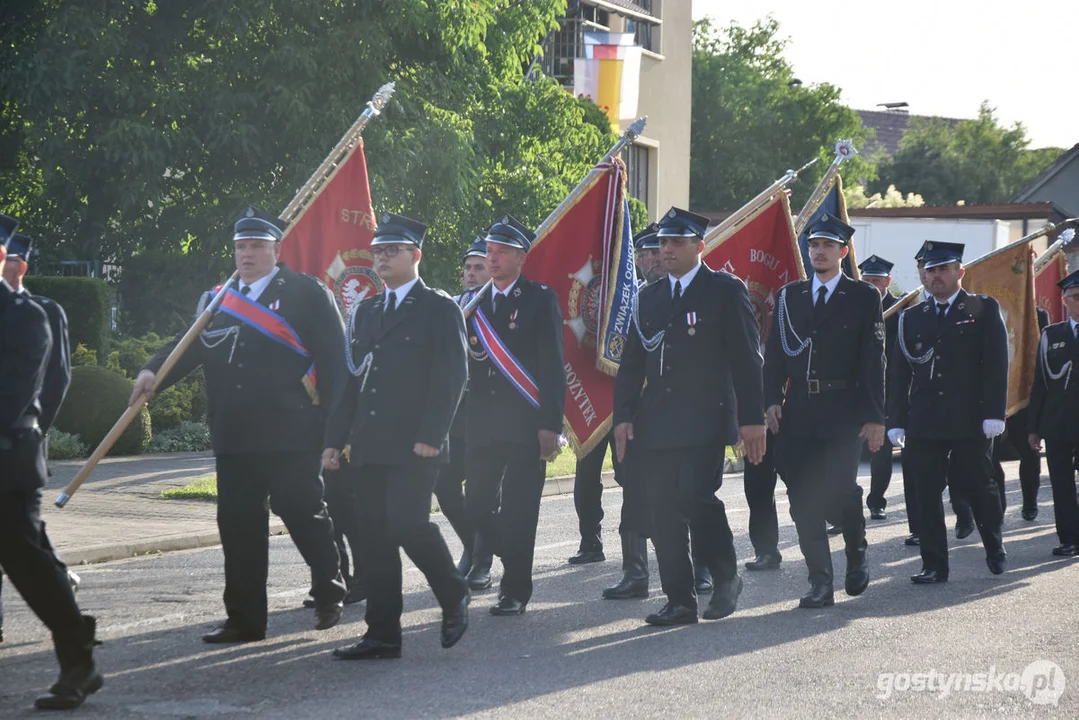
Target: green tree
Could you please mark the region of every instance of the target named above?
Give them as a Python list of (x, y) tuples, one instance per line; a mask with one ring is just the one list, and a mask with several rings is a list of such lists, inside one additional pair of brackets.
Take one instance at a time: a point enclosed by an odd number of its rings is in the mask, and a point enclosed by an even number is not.
[[(792, 206), (799, 208), (833, 159), (836, 140), (852, 138), (857, 148), (864, 147), (867, 135), (856, 113), (839, 102), (840, 89), (827, 83), (808, 85), (795, 83), (795, 70), (783, 56), (787, 41), (778, 37), (779, 23), (771, 15), (747, 29), (735, 23), (719, 29), (708, 19), (697, 21), (694, 30), (690, 206), (710, 210), (735, 210), (782, 175), (789, 168), (797, 168), (817, 156), (823, 161), (805, 173), (793, 187)], [(874, 177), (870, 161), (859, 156), (845, 164), (845, 177)]]
[[(375, 209), (406, 212), (431, 224), (423, 272), (437, 284), (453, 285), (460, 249), (499, 214), (509, 212), (535, 226), (615, 140), (601, 112), (568, 94), (549, 78), (525, 79), (524, 69), (540, 50), (539, 43), (565, 9), (565, 0), (288, 0), (247, 0), (240, 2), (125, 0), (8, 0), (0, 42), (0, 206), (18, 215), (50, 259), (94, 259), (122, 264), (145, 250), (158, 253), (141, 267), (157, 269), (168, 255), (201, 254), (208, 274), (220, 271), (215, 259), (228, 256), (231, 219), (249, 202), (270, 210), (281, 209), (359, 113), (373, 89), (392, 78), (398, 91), (383, 117), (364, 132)], [(195, 295), (170, 299), (161, 325), (143, 315), (124, 326), (132, 333), (174, 331), (193, 307)], [(183, 264), (183, 277), (200, 262)], [(168, 283), (179, 293), (187, 281)]]
[(914, 118), (900, 142), (894, 157), (879, 164), (879, 181), (870, 185), (870, 192), (882, 192), (891, 184), (902, 191), (918, 193), (929, 205), (976, 204), (1007, 202), (1063, 152), (1057, 148), (1030, 150), (1025, 128), (1019, 122), (1007, 128), (999, 124), (988, 102), (982, 102), (976, 119), (961, 121), (953, 125), (941, 118)]

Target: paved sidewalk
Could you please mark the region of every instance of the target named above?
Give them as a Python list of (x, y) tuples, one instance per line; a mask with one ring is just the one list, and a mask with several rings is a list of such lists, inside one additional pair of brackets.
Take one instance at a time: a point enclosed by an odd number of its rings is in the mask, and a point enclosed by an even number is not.
[[(162, 491), (186, 485), (203, 476), (215, 472), (212, 452), (105, 458), (62, 510), (54, 505), (55, 499), (82, 466), (83, 461), (59, 461), (50, 463), (53, 475), (45, 491), (43, 514), (50, 538), (62, 559), (69, 565), (103, 562), (145, 554), (201, 547), (220, 544), (216, 523), (216, 503), (211, 501), (185, 500), (167, 500), (161, 497)], [(568, 476), (547, 479), (544, 496), (572, 493), (575, 478)], [(270, 533), (275, 534), (286, 531), (280, 519), (270, 514)], [(604, 486), (615, 485), (612, 473), (604, 473)]]

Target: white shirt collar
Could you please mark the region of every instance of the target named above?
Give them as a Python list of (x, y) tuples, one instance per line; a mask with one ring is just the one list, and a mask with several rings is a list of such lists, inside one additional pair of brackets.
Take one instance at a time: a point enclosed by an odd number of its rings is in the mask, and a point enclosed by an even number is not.
[(670, 291), (673, 297), (675, 282), (680, 283), (682, 295), (684, 294), (702, 265), (699, 260), (698, 263), (689, 271), (679, 278), (677, 278), (670, 274), (668, 276)]
[(501, 295), (507, 298), (512, 289), (514, 288), (520, 277), (520, 275), (503, 290), (499, 290), (492, 281), (491, 290), (492, 298), (496, 295)]
[[(951, 306), (954, 304), (958, 295), (962, 291), (961, 287), (960, 289), (946, 300), (944, 304), (947, 306), (946, 311), (950, 311)], [(931, 296), (931, 300), (935, 305), (941, 303), (934, 297), (936, 296)]]
[[(391, 291), (395, 293), (396, 301), (395, 309), (400, 306), (402, 302), (419, 279), (418, 276)], [(391, 290), (388, 286), (384, 288), (384, 293), (385, 303), (389, 303), (389, 294)]]
[(1071, 327), (1073, 334), (1076, 334), (1076, 329), (1077, 325), (1077, 321), (1073, 319), (1069, 319)]
[(812, 298), (815, 304), (817, 294), (820, 287), (828, 288), (825, 294), (825, 303), (831, 298), (842, 277), (843, 273), (839, 272), (826, 283), (821, 281), (817, 275), (814, 275), (812, 285)]
[(246, 296), (250, 301), (257, 301), (258, 298), (268, 286), (272, 280), (278, 273), (280, 268), (276, 265), (272, 271), (268, 274), (250, 284), (248, 284), (241, 280), (239, 284), (241, 294), (243, 287), (249, 287), (250, 289)]

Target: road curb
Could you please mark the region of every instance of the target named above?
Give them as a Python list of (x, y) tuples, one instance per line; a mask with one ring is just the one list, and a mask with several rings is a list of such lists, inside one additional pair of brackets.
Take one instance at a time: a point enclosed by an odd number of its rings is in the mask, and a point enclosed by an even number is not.
[[(218, 531), (198, 532), (154, 537), (135, 542), (114, 544), (104, 544), (68, 550), (64, 550), (60, 553), (64, 562), (69, 565), (93, 564), (146, 555), (216, 546), (221, 545)], [(542, 493), (542, 497), (549, 497), (572, 494), (576, 478), (572, 475), (547, 478)], [(271, 535), (286, 534), (287, 530), (281, 520), (271, 519), (269, 530)], [(605, 488), (617, 487), (612, 471), (602, 473), (602, 483)], [(729, 468), (725, 466), (725, 472), (731, 472)]]

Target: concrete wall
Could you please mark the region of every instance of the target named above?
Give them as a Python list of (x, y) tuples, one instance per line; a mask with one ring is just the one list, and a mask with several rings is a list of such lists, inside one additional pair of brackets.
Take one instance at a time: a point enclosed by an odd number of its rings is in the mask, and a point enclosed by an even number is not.
[(684, 0), (654, 0), (653, 13), (662, 19), (662, 25), (653, 32), (658, 32), (657, 53), (646, 52), (642, 60), (638, 114), (649, 116), (642, 144), (650, 146), (649, 208), (651, 219), (655, 220), (671, 206), (688, 207), (692, 78), (692, 24), (691, 3)]

